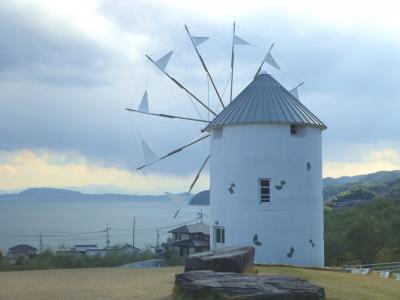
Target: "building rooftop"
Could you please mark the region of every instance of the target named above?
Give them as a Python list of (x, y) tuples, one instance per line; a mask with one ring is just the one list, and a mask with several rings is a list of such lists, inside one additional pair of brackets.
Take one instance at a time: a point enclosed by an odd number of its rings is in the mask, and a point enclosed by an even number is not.
[(325, 124), (321, 121), (308, 109), (276, 80), (270, 74), (262, 73), (255, 77), (253, 81), (204, 129), (208, 131), (216, 127), (239, 124), (269, 123), (286, 124), (297, 124), (313, 126), (320, 128), (323, 130), (327, 128)]
[(205, 224), (199, 223), (198, 224), (194, 224), (184, 225), (169, 231), (169, 233), (187, 234), (198, 233), (202, 233), (206, 235), (210, 235), (210, 226)]
[(9, 248), (9, 253), (13, 253), (14, 254), (19, 253), (23, 254), (24, 253), (33, 253), (37, 251), (38, 250), (34, 247), (26, 244), (21, 244), (13, 247)]

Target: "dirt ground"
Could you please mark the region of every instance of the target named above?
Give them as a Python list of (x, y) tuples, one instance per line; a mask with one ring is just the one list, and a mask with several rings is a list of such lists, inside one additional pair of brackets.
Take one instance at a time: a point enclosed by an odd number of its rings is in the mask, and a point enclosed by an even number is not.
[[(159, 300), (170, 300), (175, 274), (184, 271), (180, 266), (173, 268), (141, 269), (126, 269), (108, 268), (61, 270), (28, 271), (20, 272), (0, 272), (0, 300), (100, 300), (132, 299)], [(281, 274), (304, 278), (315, 284), (319, 285), (325, 288), (327, 300), (400, 300), (400, 282), (393, 279), (381, 279), (376, 274), (365, 276), (356, 275), (345, 273), (324, 271), (285, 267), (258, 266), (259, 275), (274, 274)]]

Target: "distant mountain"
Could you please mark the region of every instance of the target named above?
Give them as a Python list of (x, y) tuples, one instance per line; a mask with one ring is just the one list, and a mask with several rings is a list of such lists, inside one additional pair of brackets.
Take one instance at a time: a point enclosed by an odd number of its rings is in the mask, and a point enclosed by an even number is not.
[(77, 191), (73, 191), (65, 189), (49, 188), (30, 188), (18, 193), (6, 194), (0, 195), (0, 200), (16, 200), (14, 201), (23, 200), (28, 200), (33, 201), (37, 200), (44, 201), (56, 201), (60, 200), (77, 201), (86, 201), (90, 200), (103, 201), (115, 200), (126, 201), (136, 201), (140, 200), (153, 201), (169, 201), (167, 197), (163, 195), (147, 195), (143, 196), (139, 195), (108, 194), (85, 194)]
[[(338, 181), (326, 181), (332, 184), (324, 187), (323, 192), (324, 200), (333, 208), (353, 207), (361, 203), (367, 202), (377, 197), (388, 198), (400, 200), (400, 171), (383, 171), (370, 174), (362, 175), (353, 177), (338, 178)], [(340, 182), (345, 182), (341, 184), (337, 184)]]
[(343, 184), (362, 183), (374, 184), (379, 183), (390, 181), (395, 179), (400, 178), (400, 170), (396, 170), (392, 171), (381, 171), (373, 173), (363, 175), (349, 176), (345, 176), (337, 178), (333, 178), (329, 177), (323, 179), (323, 187), (343, 185)]
[[(372, 200), (373, 198), (377, 196), (393, 198), (400, 198), (400, 170), (394, 171), (382, 171), (370, 174), (351, 176), (347, 176), (336, 178), (332, 178), (328, 177), (323, 179), (323, 197), (325, 202), (335, 200), (335, 203), (339, 206), (353, 206), (359, 203)], [(210, 197), (210, 193), (208, 189), (195, 195), (189, 203), (191, 205), (209, 205)]]
[(189, 205), (201, 205), (206, 206), (210, 205), (210, 191), (208, 190), (204, 190), (193, 196), (194, 197), (190, 200)]
[(68, 186), (60, 187), (61, 189), (65, 189), (69, 190), (76, 191), (87, 194), (124, 194), (133, 195), (137, 192), (133, 189), (128, 188), (119, 186), (111, 185), (84, 185), (82, 186)]
[[(353, 176), (347, 176), (336, 178), (323, 178), (323, 197), (325, 202), (330, 202), (333, 206), (340, 207), (344, 206), (346, 207), (355, 205), (372, 199), (377, 196), (400, 199), (400, 170), (394, 171), (382, 171), (369, 174)], [(125, 201), (170, 201), (165, 195), (146, 195), (146, 196), (116, 193), (94, 194), (89, 194), (74, 190), (67, 189), (47, 188), (31, 188), (20, 192), (14, 193), (0, 194), (0, 200), (26, 200), (55, 201), (59, 200), (78, 201), (91, 201), (89, 200), (104, 201), (116, 200)], [(197, 194), (190, 200), (189, 205), (209, 205), (210, 197), (210, 193), (208, 189)]]

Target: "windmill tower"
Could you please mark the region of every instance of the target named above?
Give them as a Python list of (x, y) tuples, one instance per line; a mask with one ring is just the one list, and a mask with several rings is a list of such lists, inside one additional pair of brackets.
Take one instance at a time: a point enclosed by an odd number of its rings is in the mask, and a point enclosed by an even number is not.
[(235, 45), (249, 45), (236, 35), (234, 25), (232, 42), (230, 103), (226, 106), (199, 52), (198, 45), (209, 39), (205, 37), (194, 37), (186, 30), (203, 67), (211, 82), (223, 110), (218, 114), (192, 93), (165, 70), (171, 52), (156, 61), (148, 57), (151, 62), (156, 66), (180, 88), (216, 117), (211, 121), (149, 112), (146, 93), (138, 110), (128, 110), (151, 115), (206, 123), (202, 135), (189, 143), (158, 158), (142, 140), (144, 152), (152, 154), (149, 160), (137, 170), (142, 169), (172, 155), (206, 138), (210, 138), (210, 153), (202, 165), (188, 191), (190, 193), (206, 163), (210, 162), (210, 189), (211, 247), (215, 249), (223, 245), (254, 245), (256, 249), (256, 262), (316, 266), (324, 266), (323, 210), (322, 189), (322, 132), (327, 127), (298, 100), (297, 87), (289, 91), (268, 73), (260, 72), (265, 62), (278, 69), (279, 67), (271, 55), (272, 43), (253, 80), (237, 97), (232, 100), (232, 88)]
[(210, 149), (211, 156), (210, 167), (211, 196), (210, 203), (211, 221), (214, 227), (211, 237), (214, 247), (221, 245), (245, 245), (254, 244), (256, 248), (256, 262), (319, 266), (323, 266), (324, 262), (322, 179), (322, 161), (321, 132), (327, 127), (268, 73), (259, 73), (254, 79), (205, 129), (211, 134)]

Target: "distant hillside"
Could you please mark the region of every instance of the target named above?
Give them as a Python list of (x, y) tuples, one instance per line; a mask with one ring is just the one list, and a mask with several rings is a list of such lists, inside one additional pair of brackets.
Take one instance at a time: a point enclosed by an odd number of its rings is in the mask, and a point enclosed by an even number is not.
[[(349, 207), (353, 207), (358, 204), (370, 201), (376, 197), (390, 198), (400, 200), (400, 171), (392, 171), (386, 172), (379, 172), (365, 175), (357, 176), (357, 181), (352, 178), (348, 178), (347, 183), (325, 186), (323, 190), (324, 201), (328, 201), (333, 208)], [(344, 180), (340, 179), (336, 183)]]
[[(336, 178), (323, 178), (323, 197), (325, 202), (329, 202), (335, 207), (350, 207), (362, 202), (369, 201), (377, 196), (389, 198), (400, 199), (400, 170), (394, 171), (382, 171), (369, 174), (353, 176), (347, 176)], [(151, 195), (146, 196), (110, 193), (104, 194), (88, 194), (67, 189), (45, 188), (31, 188), (18, 193), (0, 194), (0, 200), (26, 200), (55, 201), (59, 200), (78, 201), (88, 201), (92, 200), (101, 201), (108, 201), (112, 200), (117, 201), (170, 201), (166, 196), (162, 195), (153, 196)], [(190, 205), (209, 205), (210, 197), (209, 191), (205, 190), (195, 195), (188, 204)]]
[(141, 200), (152, 201), (164, 201), (168, 200), (166, 196), (162, 195), (158, 196), (146, 195), (147, 196), (133, 195), (111, 194), (86, 194), (79, 192), (65, 189), (49, 188), (31, 188), (18, 193), (0, 195), (0, 200), (10, 200), (19, 201), (23, 200), (36, 201), (38, 200), (43, 201), (57, 201), (61, 200), (76, 201), (90, 201), (94, 200), (99, 201), (117, 201), (115, 200), (124, 201), (137, 201)]
[(200, 192), (194, 196), (193, 197), (189, 203), (189, 205), (201, 205), (208, 206), (210, 203), (210, 192), (209, 190), (205, 190)]
[(349, 176), (345, 176), (337, 178), (333, 178), (329, 177), (323, 179), (323, 187), (343, 185), (345, 184), (360, 183), (375, 184), (394, 180), (395, 179), (400, 178), (400, 170), (395, 170), (393, 171), (381, 171), (373, 173), (363, 175)]

